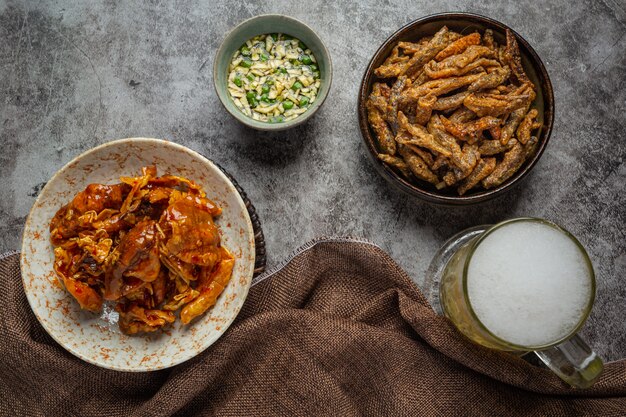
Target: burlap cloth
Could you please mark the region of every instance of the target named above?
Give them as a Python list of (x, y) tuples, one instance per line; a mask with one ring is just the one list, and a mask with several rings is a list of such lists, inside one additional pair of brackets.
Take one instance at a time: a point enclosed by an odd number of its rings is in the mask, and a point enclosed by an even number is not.
[(297, 255), (283, 267), (253, 287), (238, 319), (212, 347), (192, 360), (170, 369), (151, 373), (124, 373), (102, 369), (77, 359), (53, 341), (41, 327), (31, 311), (22, 288), (17, 254), (0, 260), (0, 328), (0, 411), (7, 416), (106, 415), (110, 416), (211, 415), (373, 415), (456, 416), (479, 415), (498, 416), (519, 415), (565, 416), (582, 415), (626, 415), (626, 366), (624, 361), (607, 364), (603, 377), (593, 388), (583, 391), (570, 389), (553, 374), (516, 357), (476, 347), (460, 337), (446, 319), (436, 315), (406, 273), (385, 253), (373, 245), (362, 242), (320, 241)]

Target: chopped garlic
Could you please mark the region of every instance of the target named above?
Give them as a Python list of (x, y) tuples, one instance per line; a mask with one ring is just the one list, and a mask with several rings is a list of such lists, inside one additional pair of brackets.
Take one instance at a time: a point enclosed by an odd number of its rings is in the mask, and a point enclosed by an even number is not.
[[(291, 120), (306, 111), (315, 100), (321, 85), (319, 77), (319, 70), (312, 64), (317, 62), (311, 51), (300, 47), (301, 43), (298, 39), (287, 39), (282, 33), (256, 36), (249, 40), (234, 54), (229, 67), (228, 90), (235, 104), (242, 112), (255, 120), (270, 122), (277, 122)], [(288, 108), (283, 107), (285, 102)]]

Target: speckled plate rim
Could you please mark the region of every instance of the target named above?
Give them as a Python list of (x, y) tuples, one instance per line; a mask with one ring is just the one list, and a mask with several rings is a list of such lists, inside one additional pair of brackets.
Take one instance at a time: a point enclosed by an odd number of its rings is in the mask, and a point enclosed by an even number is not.
[[(170, 147), (199, 159), (212, 168), (222, 179), (234, 196), (244, 215), (247, 235), (253, 237), (248, 240), (248, 250), (255, 258), (255, 244), (253, 227), (245, 203), (236, 188), (220, 168), (210, 160), (197, 152), (177, 143), (162, 139), (139, 137), (131, 137), (122, 139), (112, 140), (90, 149), (80, 154), (67, 163), (50, 178), (37, 197), (30, 210), (25, 223), (20, 254), (20, 266), (23, 287), (31, 310), (47, 333), (62, 347), (75, 356), (84, 361), (102, 368), (118, 371), (131, 372), (148, 372), (166, 369), (178, 365), (195, 357), (202, 353), (220, 338), (228, 329), (239, 313), (233, 314), (228, 321), (224, 322), (220, 334), (213, 340), (206, 344), (200, 349), (163, 366), (152, 368), (124, 367), (92, 359), (83, 355), (77, 350), (59, 338), (36, 313), (34, 295), (25, 289), (27, 288), (24, 257), (28, 254), (26, 239), (28, 235), (26, 231), (30, 229), (33, 214), (41, 199), (45, 197), (47, 189), (51, 187), (55, 180), (63, 175), (82, 159), (104, 149), (126, 143), (156, 143), (165, 147)], [(245, 302), (252, 282), (255, 262), (253, 258), (247, 267), (246, 283), (242, 288), (241, 306)]]
[[(359, 128), (363, 140), (367, 149), (367, 154), (376, 171), (393, 186), (412, 198), (418, 198), (430, 204), (445, 206), (464, 206), (483, 202), (500, 196), (519, 185), (535, 166), (543, 154), (549, 142), (554, 124), (555, 112), (555, 104), (553, 88), (547, 69), (538, 54), (526, 39), (508, 25), (490, 17), (474, 13), (459, 11), (451, 11), (427, 15), (407, 23), (391, 34), (377, 49), (368, 63), (364, 72), (358, 92), (357, 107), (357, 113)], [(365, 102), (371, 90), (371, 85), (377, 78), (373, 73), (373, 64), (391, 43), (401, 39), (405, 32), (416, 26), (447, 20), (475, 20), (486, 26), (492, 26), (502, 32), (506, 29), (511, 30), (524, 51), (534, 62), (537, 74), (542, 76), (546, 87), (542, 89), (544, 105), (543, 123), (539, 146), (531, 160), (527, 162), (510, 178), (498, 187), (488, 190), (484, 190), (461, 196), (441, 194), (410, 183), (378, 159), (375, 155), (376, 150), (373, 135), (368, 125), (365, 109)]]
[[(281, 14), (263, 14), (251, 17), (241, 22), (234, 27), (226, 34), (214, 56), (213, 69), (213, 85), (221, 104), (226, 110), (231, 115), (241, 123), (251, 128), (263, 131), (279, 131), (286, 130), (299, 125), (305, 122), (315, 114), (324, 103), (328, 96), (332, 85), (333, 69), (331, 56), (329, 51), (320, 37), (312, 28), (303, 22), (293, 17)], [(236, 109), (231, 108), (226, 103), (232, 99), (220, 89), (218, 85), (219, 66), (222, 59), (230, 59), (226, 54), (226, 47), (230, 42), (231, 38), (236, 37), (239, 31), (262, 19), (281, 19), (290, 21), (296, 25), (303, 27), (313, 37), (325, 59), (327, 68), (324, 72), (325, 79), (323, 79), (318, 95), (314, 103), (304, 113), (292, 120), (285, 122), (272, 124), (267, 122), (256, 121)]]

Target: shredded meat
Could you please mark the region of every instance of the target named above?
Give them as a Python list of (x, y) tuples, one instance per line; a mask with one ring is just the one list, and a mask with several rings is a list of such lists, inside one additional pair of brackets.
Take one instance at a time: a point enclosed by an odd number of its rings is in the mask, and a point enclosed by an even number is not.
[(200, 186), (188, 179), (171, 175), (157, 176), (156, 167), (144, 167), (139, 177), (121, 177), (121, 183), (112, 185), (92, 184), (76, 195), (72, 201), (57, 211), (50, 224), (51, 240), (55, 248), (55, 271), (68, 292), (74, 297), (82, 308), (95, 313), (101, 312), (103, 300), (116, 302), (116, 311), (120, 314), (119, 327), (125, 333), (154, 332), (174, 322), (176, 311), (183, 308), (182, 321), (186, 324), (212, 307), (230, 280), (235, 260), (231, 253), (222, 246), (219, 231), (213, 220), (221, 214), (221, 208), (208, 199)]

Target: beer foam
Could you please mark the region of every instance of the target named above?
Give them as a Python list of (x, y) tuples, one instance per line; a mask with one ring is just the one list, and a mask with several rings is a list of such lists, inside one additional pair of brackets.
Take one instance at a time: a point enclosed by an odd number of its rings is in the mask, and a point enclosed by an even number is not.
[(502, 339), (521, 346), (538, 346), (553, 343), (568, 335), (578, 324), (592, 295), (591, 274), (583, 252), (568, 236), (554, 227), (534, 221), (521, 221), (502, 226), (491, 233), (479, 244), (468, 264), (467, 287), (470, 303), (480, 321), (495, 335)]

